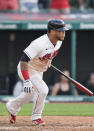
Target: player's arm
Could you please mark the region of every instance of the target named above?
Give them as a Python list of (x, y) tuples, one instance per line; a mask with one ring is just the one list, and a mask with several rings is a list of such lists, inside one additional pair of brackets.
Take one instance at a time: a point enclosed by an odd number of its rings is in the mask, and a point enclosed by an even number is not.
[(30, 59), (24, 52), (20, 60), (20, 66), (22, 75), (25, 81), (24, 82), (24, 91), (28, 93), (32, 92), (31, 91), (32, 85), (29, 75), (28, 68), (28, 61), (30, 61)]
[(34, 42), (33, 42), (25, 49), (20, 61), (21, 71), (24, 78), (26, 80), (31, 79), (29, 78), (28, 67), (28, 63), (30, 60), (31, 62), (33, 58), (34, 58), (39, 54), (40, 50), (39, 44), (38, 44)]
[(24, 52), (20, 60), (20, 64), (21, 72), (25, 80), (29, 79), (28, 66), (28, 61), (30, 61), (30, 59)]
[(23, 54), (20, 60), (20, 66), (22, 75), (25, 81), (24, 82), (24, 91), (28, 93), (31, 91), (32, 84), (30, 78), (28, 70), (28, 62), (34, 58), (40, 53), (40, 49), (39, 45), (35, 45), (37, 44), (33, 42), (34, 43), (32, 43), (25, 49)]

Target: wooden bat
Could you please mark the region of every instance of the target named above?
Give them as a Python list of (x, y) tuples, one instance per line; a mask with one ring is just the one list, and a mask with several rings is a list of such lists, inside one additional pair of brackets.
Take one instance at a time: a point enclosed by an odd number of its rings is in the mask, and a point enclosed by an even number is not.
[(70, 77), (67, 76), (60, 70), (53, 65), (51, 63), (51, 67), (52, 67), (59, 72), (64, 76), (70, 81), (78, 88), (83, 92), (89, 96), (93, 96), (93, 93), (88, 89), (78, 82)]

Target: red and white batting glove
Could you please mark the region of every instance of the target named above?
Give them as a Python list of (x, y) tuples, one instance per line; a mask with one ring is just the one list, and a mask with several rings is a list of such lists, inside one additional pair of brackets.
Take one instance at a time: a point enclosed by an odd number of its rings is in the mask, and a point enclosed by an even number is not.
[(23, 84), (24, 88), (24, 92), (29, 93), (31, 93), (32, 87), (33, 87), (30, 79), (24, 81), (24, 86)]
[(24, 85), (24, 92), (29, 93), (30, 93), (33, 86), (30, 79), (29, 75), (28, 70), (24, 70), (23, 69), (22, 74), (25, 80), (24, 83), (23, 87)]

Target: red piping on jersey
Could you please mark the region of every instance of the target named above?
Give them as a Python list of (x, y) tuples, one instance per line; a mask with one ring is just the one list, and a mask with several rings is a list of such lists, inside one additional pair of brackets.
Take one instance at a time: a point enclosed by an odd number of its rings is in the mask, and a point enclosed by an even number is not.
[(53, 55), (53, 59), (58, 53), (59, 51), (59, 49), (55, 51)]

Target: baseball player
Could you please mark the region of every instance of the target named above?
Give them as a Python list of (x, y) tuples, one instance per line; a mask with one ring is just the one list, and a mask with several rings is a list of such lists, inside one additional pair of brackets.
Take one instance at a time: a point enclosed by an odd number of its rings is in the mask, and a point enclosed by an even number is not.
[(23, 79), (23, 91), (15, 100), (9, 101), (6, 105), (8, 111), (10, 116), (10, 121), (11, 123), (15, 123), (16, 121), (16, 116), (17, 114), (20, 110), (23, 105), (31, 100), (33, 101), (33, 107), (31, 119), (34, 124), (37, 125), (45, 125), (45, 123), (41, 118), (42, 111), (44, 107), (45, 99), (48, 93), (48, 88), (46, 84), (43, 80), (43, 72), (47, 71), (48, 67), (52, 66), (51, 65), (52, 60), (57, 54), (60, 48), (65, 37), (65, 31), (69, 30), (68, 29), (65, 25), (63, 20), (57, 19), (53, 19), (48, 22), (48, 27), (47, 34), (45, 34), (31, 42), (29, 46), (25, 49), (17, 67), (18, 74), (21, 79), (22, 81)]

